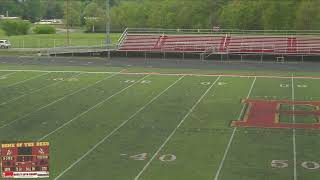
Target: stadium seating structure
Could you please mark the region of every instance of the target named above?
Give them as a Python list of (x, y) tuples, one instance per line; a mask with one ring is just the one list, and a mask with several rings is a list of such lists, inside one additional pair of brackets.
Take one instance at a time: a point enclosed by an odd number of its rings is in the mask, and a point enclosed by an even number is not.
[(218, 35), (202, 34), (138, 34), (133, 34), (127, 33), (120, 45), (118, 51), (159, 52), (180, 52), (201, 53), (224, 54), (264, 54), (287, 55), (320, 55), (320, 36), (296, 35), (238, 35), (222, 34)]

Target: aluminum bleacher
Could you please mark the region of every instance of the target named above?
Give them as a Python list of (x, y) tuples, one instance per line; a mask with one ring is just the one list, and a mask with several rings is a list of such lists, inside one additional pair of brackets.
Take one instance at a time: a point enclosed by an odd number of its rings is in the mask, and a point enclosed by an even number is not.
[(202, 35), (198, 36), (194, 35), (153, 35), (133, 34), (135, 35), (128, 34), (123, 43), (120, 47), (118, 51), (160, 51), (179, 52), (183, 51), (184, 52), (199, 52), (199, 53), (204, 51), (208, 48), (219, 45), (221, 37), (219, 36)]
[(193, 53), (232, 54), (257, 54), (286, 55), (300, 55), (304, 56), (311, 55), (320, 55), (320, 32), (313, 32), (305, 31), (297, 32), (278, 32), (273, 31), (260, 33), (248, 31), (247, 32), (239, 31), (240, 32), (222, 30), (218, 32), (207, 30), (174, 30), (152, 29), (126, 29), (119, 41), (118, 47), (118, 51), (135, 52), (174, 52)]

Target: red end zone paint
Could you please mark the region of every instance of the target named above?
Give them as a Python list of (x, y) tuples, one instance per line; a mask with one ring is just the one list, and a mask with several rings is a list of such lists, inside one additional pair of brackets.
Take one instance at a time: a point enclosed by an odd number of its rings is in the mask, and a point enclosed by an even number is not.
[[(231, 126), (236, 127), (241, 127), (264, 128), (291, 128), (314, 129), (320, 129), (320, 123), (294, 123), (296, 124), (290, 123), (285, 123), (279, 122), (279, 118), (281, 114), (286, 115), (305, 116), (309, 116), (311, 115), (320, 118), (320, 102), (312, 101), (298, 101), (276, 100), (258, 100), (248, 99), (243, 101), (247, 106), (247, 110), (242, 120), (232, 121)], [(315, 107), (316, 110), (309, 111), (299, 110), (291, 111), (293, 110), (281, 111), (280, 108), (281, 105), (302, 105)]]

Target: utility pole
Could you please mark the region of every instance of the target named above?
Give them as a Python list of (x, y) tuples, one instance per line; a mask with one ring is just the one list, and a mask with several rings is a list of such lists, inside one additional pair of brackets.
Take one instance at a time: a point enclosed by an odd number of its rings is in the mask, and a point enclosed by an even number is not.
[(70, 42), (69, 31), (69, 12), (70, 0), (67, 0), (67, 4), (66, 17), (66, 21), (67, 35), (67, 46), (70, 46)]
[(110, 54), (109, 45), (111, 45), (110, 30), (110, 20), (111, 22), (110, 15), (110, 0), (106, 0), (106, 48), (108, 52), (108, 59), (110, 59)]

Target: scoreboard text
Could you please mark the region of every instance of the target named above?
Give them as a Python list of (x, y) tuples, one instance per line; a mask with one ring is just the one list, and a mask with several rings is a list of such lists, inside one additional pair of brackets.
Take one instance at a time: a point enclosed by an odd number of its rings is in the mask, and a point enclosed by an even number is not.
[(2, 144), (0, 151), (1, 162), (2, 176), (4, 178), (49, 178), (49, 142), (21, 142), (23, 143), (18, 143)]

